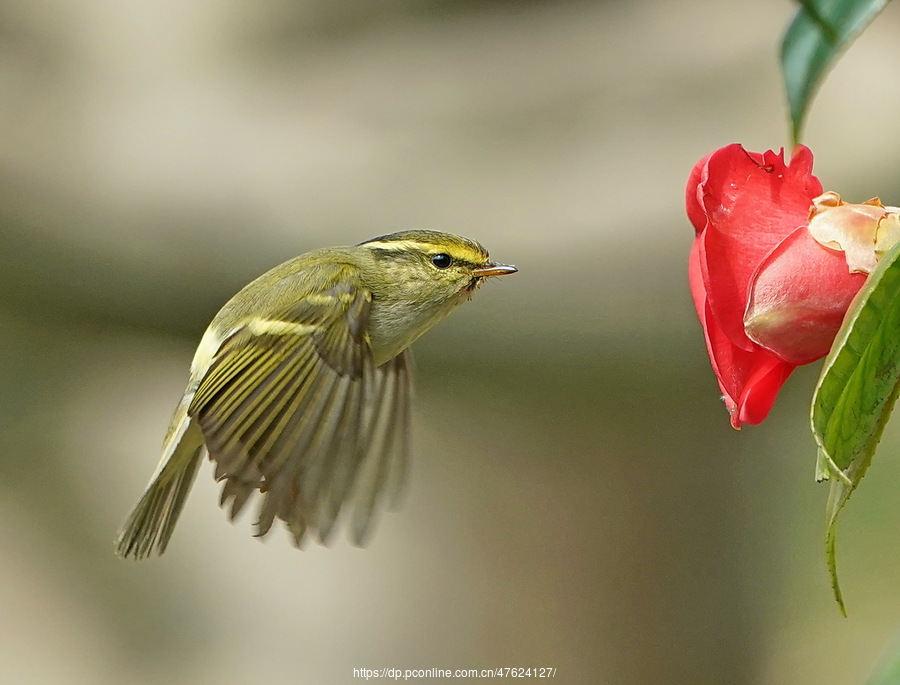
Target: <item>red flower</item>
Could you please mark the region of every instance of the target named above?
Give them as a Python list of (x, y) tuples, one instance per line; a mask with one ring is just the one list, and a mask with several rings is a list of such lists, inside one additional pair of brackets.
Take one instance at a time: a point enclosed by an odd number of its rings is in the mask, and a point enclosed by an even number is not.
[(697, 234), (690, 254), (689, 277), (694, 302), (705, 333), (708, 352), (734, 426), (760, 423), (768, 414), (783, 383), (797, 366), (812, 362), (826, 355), (852, 298), (865, 281), (865, 273), (851, 273), (844, 250), (870, 244), (873, 251), (879, 218), (860, 231), (857, 225), (844, 228), (841, 217), (829, 222), (817, 241), (808, 228), (811, 216), (843, 206), (842, 211), (862, 205), (843, 205), (835, 194), (827, 194), (821, 204), (822, 185), (812, 174), (812, 154), (807, 147), (797, 146), (788, 165), (782, 152), (752, 153), (735, 143), (710, 154), (695, 165), (687, 185), (686, 210)]

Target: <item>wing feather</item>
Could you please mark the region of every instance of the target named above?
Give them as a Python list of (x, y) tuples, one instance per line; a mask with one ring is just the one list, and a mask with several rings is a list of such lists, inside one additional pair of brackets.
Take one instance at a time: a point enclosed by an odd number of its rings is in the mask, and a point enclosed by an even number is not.
[(398, 410), (395, 429), (397, 444), (386, 456), (390, 466), (385, 487), (389, 508), (395, 508), (399, 506), (399, 501), (408, 477), (411, 458), (411, 415), (413, 380), (413, 359), (411, 351), (407, 349), (398, 357), (394, 361), (396, 367), (395, 374), (395, 382), (398, 390), (397, 399)]
[(228, 507), (232, 519), (242, 511), (255, 491), (261, 493), (256, 535), (266, 535), (277, 518), (284, 521), (299, 546), (310, 535), (325, 543), (341, 513), (352, 501), (354, 542), (363, 543), (386, 486), (393, 493), (408, 461), (410, 355), (408, 351), (375, 368), (367, 334), (372, 295), (358, 284), (358, 273), (344, 265), (314, 297), (301, 297), (291, 308), (267, 319), (251, 320), (231, 333), (221, 345), (195, 393), (188, 411), (200, 427), (211, 459), (216, 462), (216, 478), (223, 482), (220, 505)]
[[(333, 375), (322, 384), (328, 386), (315, 388), (307, 391), (312, 397), (306, 406), (301, 405), (293, 415), (286, 431), (277, 436), (270, 459), (266, 460), (263, 470), (265, 481), (262, 486), (267, 494), (261, 507), (257, 526), (260, 535), (265, 534), (276, 517), (294, 524), (302, 522), (312, 527), (315, 523), (310, 514), (311, 503), (303, 497), (301, 487), (309, 460), (315, 458), (327, 443), (333, 421), (333, 413), (341, 411), (339, 396), (342, 395), (349, 380)], [(327, 453), (322, 457), (330, 457)]]
[[(381, 376), (382, 400), (372, 407), (373, 411), (367, 431), (368, 453), (360, 471), (352, 494), (353, 510), (352, 535), (357, 545), (365, 544), (374, 520), (374, 513), (389, 483), (399, 490), (408, 467), (409, 457), (409, 431), (411, 372), (411, 352), (406, 350), (398, 356), (382, 365), (379, 369)], [(392, 501), (397, 499), (397, 492), (388, 492)]]

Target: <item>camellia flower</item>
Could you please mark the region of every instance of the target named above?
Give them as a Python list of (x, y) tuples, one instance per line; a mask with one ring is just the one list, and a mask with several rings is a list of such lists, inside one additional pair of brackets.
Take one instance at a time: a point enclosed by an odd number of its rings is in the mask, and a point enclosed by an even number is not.
[(694, 303), (705, 334), (708, 352), (734, 426), (760, 423), (768, 414), (783, 383), (797, 366), (818, 360), (828, 352), (847, 309), (877, 261), (900, 237), (900, 209), (882, 206), (877, 198), (860, 205), (843, 203), (837, 193), (822, 193), (822, 185), (812, 173), (812, 152), (802, 145), (796, 148), (788, 165), (782, 152), (751, 153), (735, 143), (711, 153), (695, 165), (687, 185), (686, 210), (696, 232), (689, 263), (689, 277)]

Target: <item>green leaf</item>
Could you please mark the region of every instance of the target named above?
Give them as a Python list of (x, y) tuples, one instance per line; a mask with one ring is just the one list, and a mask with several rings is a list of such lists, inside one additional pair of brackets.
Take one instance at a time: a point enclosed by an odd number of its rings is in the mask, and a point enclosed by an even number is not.
[(803, 122), (812, 98), (830, 66), (842, 50), (854, 40), (886, 5), (889, 0), (798, 0), (802, 6), (786, 31), (781, 48), (781, 64), (790, 111), (794, 143), (798, 142)]
[(838, 581), (835, 557), (835, 537), (837, 517), (865, 474), (900, 390), (900, 243), (882, 258), (851, 305), (824, 364), (813, 398), (811, 414), (812, 430), (818, 446), (817, 480), (832, 480), (827, 511), (826, 555), (836, 600), (846, 616), (846, 611)]
[(900, 681), (900, 644), (894, 644), (885, 654), (880, 660), (875, 671), (869, 680), (866, 681), (867, 685), (897, 685)]

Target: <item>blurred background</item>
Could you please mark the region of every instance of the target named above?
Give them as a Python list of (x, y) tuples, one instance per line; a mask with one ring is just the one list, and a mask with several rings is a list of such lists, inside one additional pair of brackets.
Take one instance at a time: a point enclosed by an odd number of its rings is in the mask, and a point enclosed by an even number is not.
[[(556, 667), (559, 683), (863, 683), (900, 639), (899, 428), (890, 425), (876, 461), (841, 522), (838, 559), (850, 616), (844, 620), (832, 598), (823, 553), (825, 487), (813, 482), (815, 452), (806, 413), (819, 365), (795, 373), (765, 424), (736, 433), (729, 426), (689, 297), (685, 264), (693, 233), (683, 213), (683, 184), (696, 159), (735, 140), (757, 151), (789, 144), (776, 49), (795, 6), (783, 0), (585, 2), (493, 0), (207, 0), (203, 1), (3, 0), (0, 6), (0, 513), (0, 683), (350, 683), (354, 668)], [(254, 276), (297, 253), (413, 227), (441, 229), (474, 237), (521, 273), (498, 281), (416, 345), (415, 463), (401, 511), (384, 515), (368, 549), (355, 549), (341, 531), (330, 548), (294, 549), (281, 529), (261, 543), (251, 537), (251, 516), (229, 526), (205, 463), (166, 556), (138, 564), (115, 559), (111, 541), (156, 465), (167, 422), (182, 391), (195, 344), (218, 307)], [(815, 101), (806, 131), (823, 185), (857, 202), (879, 194), (887, 204), (900, 204), (898, 7), (894, 3), (844, 56)]]

